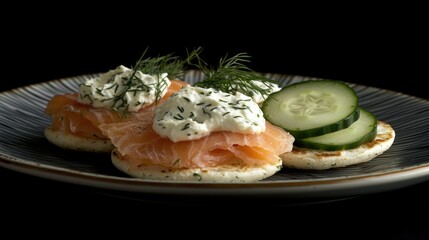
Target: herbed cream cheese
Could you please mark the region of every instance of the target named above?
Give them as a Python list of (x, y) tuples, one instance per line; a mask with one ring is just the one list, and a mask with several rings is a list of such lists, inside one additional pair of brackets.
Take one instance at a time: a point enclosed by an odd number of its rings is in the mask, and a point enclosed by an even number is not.
[(115, 69), (109, 71), (96, 78), (89, 79), (80, 84), (78, 101), (85, 104), (89, 104), (95, 107), (107, 108), (122, 111), (136, 112), (141, 108), (149, 105), (160, 99), (166, 92), (171, 83), (167, 77), (168, 73), (157, 74), (153, 75), (145, 74), (140, 71), (135, 71), (124, 66), (120, 65)]
[(262, 103), (270, 94), (278, 91), (282, 89), (277, 85), (279, 84), (268, 82), (263, 82), (254, 80), (250, 81), (256, 86), (264, 91), (267, 94), (263, 95), (259, 92), (261, 91), (251, 90), (250, 89), (251, 94), (248, 95), (257, 103)]
[(204, 137), (215, 131), (227, 131), (246, 134), (256, 134), (265, 131), (265, 120), (262, 112), (258, 105), (250, 97), (238, 92), (234, 94), (227, 93), (210, 88), (206, 88), (187, 86), (175, 93), (165, 102), (155, 110), (153, 125), (154, 130), (161, 136), (167, 137), (174, 142), (197, 139)]

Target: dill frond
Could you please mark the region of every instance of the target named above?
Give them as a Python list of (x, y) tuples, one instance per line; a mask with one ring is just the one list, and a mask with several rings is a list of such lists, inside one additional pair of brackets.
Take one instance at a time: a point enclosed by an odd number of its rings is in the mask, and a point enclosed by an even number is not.
[(217, 67), (210, 66), (199, 56), (198, 52), (194, 53), (193, 58), (197, 59), (196, 63), (188, 62), (188, 64), (198, 68), (204, 74), (205, 78), (200, 81), (195, 83), (194, 86), (206, 88), (213, 88), (225, 92), (231, 93), (240, 92), (246, 95), (252, 96), (259, 93), (264, 98), (270, 94), (269, 90), (272, 84), (277, 84), (277, 81), (265, 77), (246, 66), (245, 63), (250, 62), (250, 56), (245, 53), (239, 53), (229, 58), (227, 55), (219, 60), (219, 63)]

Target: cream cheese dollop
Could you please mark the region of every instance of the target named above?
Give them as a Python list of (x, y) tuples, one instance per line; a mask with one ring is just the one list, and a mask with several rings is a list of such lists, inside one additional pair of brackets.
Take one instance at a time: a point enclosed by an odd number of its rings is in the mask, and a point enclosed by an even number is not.
[(174, 142), (198, 139), (208, 135), (212, 132), (219, 131), (227, 131), (246, 134), (256, 134), (265, 131), (265, 119), (262, 111), (256, 102), (250, 97), (238, 92), (234, 94), (227, 93), (210, 88), (204, 88), (191, 86), (187, 86), (175, 93), (165, 102), (155, 110), (153, 125), (153, 129), (161, 136), (166, 137)]
[(120, 111), (125, 111), (136, 112), (141, 108), (152, 104), (158, 99), (165, 95), (166, 91), (172, 82), (167, 78), (168, 74), (166, 73), (152, 75), (146, 74), (140, 71), (131, 69), (121, 65), (116, 68), (105, 73), (96, 78), (86, 79), (79, 87), (79, 95), (78, 100), (80, 103), (89, 104), (94, 107), (112, 109)]

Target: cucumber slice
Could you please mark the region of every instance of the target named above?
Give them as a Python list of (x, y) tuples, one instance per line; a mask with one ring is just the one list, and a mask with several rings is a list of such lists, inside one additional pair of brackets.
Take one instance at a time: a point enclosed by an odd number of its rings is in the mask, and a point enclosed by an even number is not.
[(344, 82), (333, 80), (309, 80), (302, 82), (292, 84), (284, 87), (279, 91), (272, 94), (265, 100), (262, 106), (262, 110), (266, 119), (273, 124), (281, 127), (292, 134), (296, 139), (318, 136), (337, 131), (348, 127), (359, 119), (358, 97), (354, 90)]
[(314, 149), (331, 151), (338, 150), (342, 150), (355, 148), (364, 143), (374, 140), (377, 134), (377, 118), (371, 113), (361, 108), (360, 109), (360, 117), (357, 121), (347, 128), (339, 131), (327, 134), (320, 136), (302, 139), (295, 140), (294, 144), (299, 147), (302, 147)]

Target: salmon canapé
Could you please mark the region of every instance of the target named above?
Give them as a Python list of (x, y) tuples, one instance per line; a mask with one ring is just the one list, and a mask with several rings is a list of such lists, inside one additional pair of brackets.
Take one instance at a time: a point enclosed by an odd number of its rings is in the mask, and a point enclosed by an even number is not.
[[(70, 93), (68, 94), (56, 95), (49, 101), (45, 110), (45, 113), (52, 117), (52, 123), (51, 128), (60, 131), (88, 139), (108, 139), (101, 131), (98, 127), (100, 124), (127, 121), (134, 119), (144, 122), (152, 122), (153, 112), (156, 106), (155, 104), (142, 108), (138, 112), (128, 113), (123, 113), (104, 108), (96, 108), (89, 105), (78, 102), (78, 93)], [(184, 86), (189, 84), (180, 80), (170, 80), (171, 84), (167, 90), (167, 93), (159, 100), (157, 104), (161, 104), (175, 92), (179, 91)]]
[(123, 160), (128, 161), (130, 168), (138, 168), (142, 166), (157, 166), (170, 169), (184, 169), (213, 167), (229, 165), (234, 166), (259, 166), (278, 162), (279, 155), (285, 152), (291, 151), (294, 139), (288, 132), (267, 122), (265, 131), (257, 134), (244, 134), (225, 131), (212, 132), (211, 134), (200, 139), (174, 142), (166, 138), (161, 137), (153, 130), (152, 125), (144, 122), (132, 121), (117, 123), (99, 125), (105, 135), (109, 137), (119, 153), (123, 156)]

